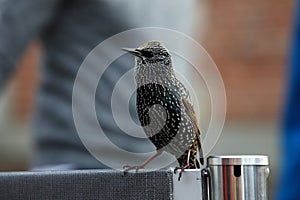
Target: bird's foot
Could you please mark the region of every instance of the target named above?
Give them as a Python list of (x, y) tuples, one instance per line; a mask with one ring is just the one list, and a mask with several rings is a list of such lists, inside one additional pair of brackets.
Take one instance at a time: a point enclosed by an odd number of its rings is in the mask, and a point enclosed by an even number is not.
[(137, 173), (139, 169), (143, 169), (145, 167), (142, 165), (132, 166), (126, 165), (124, 166), (123, 167), (124, 171), (123, 171), (125, 176), (125, 173), (126, 175), (128, 171), (132, 170), (136, 170)]
[(145, 161), (140, 165), (135, 166), (131, 166), (127, 165), (123, 166), (124, 171), (124, 175), (126, 175), (128, 171), (133, 170), (134, 170), (135, 168), (136, 172), (140, 169), (142, 169), (149, 163), (158, 156), (162, 153), (162, 150), (158, 150), (157, 152)]
[(188, 168), (188, 164), (187, 166), (177, 167), (175, 167), (174, 172), (175, 175), (179, 169), (180, 171), (178, 177), (178, 181), (180, 181), (182, 176), (182, 174), (184, 170), (184, 169)]

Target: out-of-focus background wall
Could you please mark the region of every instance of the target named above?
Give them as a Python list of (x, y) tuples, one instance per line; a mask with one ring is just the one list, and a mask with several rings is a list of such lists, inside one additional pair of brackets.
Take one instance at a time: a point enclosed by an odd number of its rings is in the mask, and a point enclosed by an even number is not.
[[(205, 48), (217, 64), (225, 83), (228, 104), (227, 113), (227, 119), (222, 136), (211, 154), (266, 154), (271, 156), (272, 179), (276, 180), (280, 159), (280, 124), (285, 92), (285, 83), (287, 68), (287, 61), (294, 4), (294, 0), (285, 1), (277, 0), (256, 1), (236, 0), (203, 0), (199, 5), (199, 11), (207, 12), (205, 26), (199, 23), (198, 32), (199, 36), (198, 40)], [(34, 107), (34, 94), (38, 80), (38, 66), (41, 48), (35, 42), (27, 50), (19, 64), (19, 69), (0, 98), (0, 170), (25, 170), (32, 155), (30, 116)]]
[(207, 33), (203, 44), (216, 63), (222, 75), (225, 84), (228, 102), (227, 119), (222, 136), (219, 141), (212, 154), (266, 154), (270, 156), (271, 166), (271, 188), (276, 183), (280, 166), (281, 142), (281, 123), (284, 106), (288, 62), (289, 48), (295, 1), (268, 0), (264, 1), (228, 0), (229, 1), (214, 0), (207, 1), (209, 13)]

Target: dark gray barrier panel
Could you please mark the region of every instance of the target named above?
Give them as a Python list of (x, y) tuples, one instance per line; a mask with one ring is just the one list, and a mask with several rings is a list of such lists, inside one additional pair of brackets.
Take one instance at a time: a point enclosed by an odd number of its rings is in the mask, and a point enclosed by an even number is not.
[(56, 171), (34, 172), (10, 172), (0, 173), (0, 200), (70, 200), (113, 199), (131, 200), (135, 199), (140, 200), (149, 199), (164, 200), (173, 199), (173, 170), (145, 171), (134, 173), (129, 173), (124, 177), (122, 172), (110, 170), (75, 170), (73, 171)]

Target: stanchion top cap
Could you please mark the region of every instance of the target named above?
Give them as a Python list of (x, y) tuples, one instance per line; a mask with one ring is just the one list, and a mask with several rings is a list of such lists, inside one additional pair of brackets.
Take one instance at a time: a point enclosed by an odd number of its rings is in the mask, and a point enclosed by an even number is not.
[(218, 156), (211, 156), (207, 158), (207, 164), (212, 166), (213, 165), (257, 165), (264, 166), (269, 165), (269, 157), (265, 155), (220, 155)]

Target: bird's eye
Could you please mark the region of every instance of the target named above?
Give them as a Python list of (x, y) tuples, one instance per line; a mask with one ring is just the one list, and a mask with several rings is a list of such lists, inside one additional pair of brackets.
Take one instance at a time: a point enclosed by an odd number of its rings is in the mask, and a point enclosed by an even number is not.
[(154, 57), (154, 55), (152, 51), (149, 51), (141, 50), (139, 51), (143, 54), (142, 55), (148, 58), (150, 58)]

